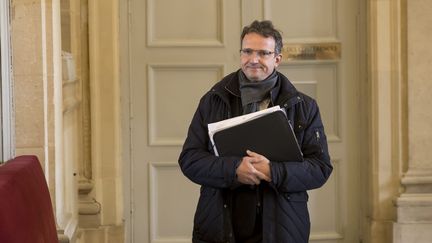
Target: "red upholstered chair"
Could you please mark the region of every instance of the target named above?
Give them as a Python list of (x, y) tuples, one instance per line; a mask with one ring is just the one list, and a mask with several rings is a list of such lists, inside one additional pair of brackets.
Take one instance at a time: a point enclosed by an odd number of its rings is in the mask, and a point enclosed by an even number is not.
[(9, 161), (0, 167), (0, 243), (58, 243), (57, 233), (56, 228), (52, 205), (46, 181), (40, 164), (36, 156), (20, 156)]

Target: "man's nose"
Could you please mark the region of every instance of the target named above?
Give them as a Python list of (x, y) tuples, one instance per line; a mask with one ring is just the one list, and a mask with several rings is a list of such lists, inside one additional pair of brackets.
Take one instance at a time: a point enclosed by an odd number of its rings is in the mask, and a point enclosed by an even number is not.
[(250, 57), (251, 62), (258, 63), (260, 58), (259, 53), (254, 51)]

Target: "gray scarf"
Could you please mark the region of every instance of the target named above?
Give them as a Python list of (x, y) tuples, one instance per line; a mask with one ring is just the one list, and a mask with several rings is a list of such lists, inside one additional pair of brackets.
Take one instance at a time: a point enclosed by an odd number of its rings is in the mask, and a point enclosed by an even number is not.
[(242, 103), (243, 109), (243, 114), (246, 114), (258, 111), (259, 103), (269, 96), (269, 92), (275, 85), (278, 79), (278, 75), (275, 69), (272, 74), (264, 80), (256, 82), (251, 82), (253, 81), (248, 80), (243, 71), (239, 71), (239, 80), (241, 96)]

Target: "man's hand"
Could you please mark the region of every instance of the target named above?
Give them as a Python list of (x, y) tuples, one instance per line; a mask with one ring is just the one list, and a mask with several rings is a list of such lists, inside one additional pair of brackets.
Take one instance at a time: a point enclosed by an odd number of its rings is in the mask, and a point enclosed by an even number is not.
[(266, 176), (259, 179), (265, 180), (269, 182), (271, 181), (271, 177), (270, 162), (266, 157), (260, 154), (247, 150), (248, 157), (251, 158), (251, 163), (254, 168), (261, 173)]
[(248, 150), (247, 152), (248, 156), (243, 157), (241, 162), (236, 171), (237, 175), (238, 181), (244, 184), (256, 185), (260, 184), (260, 181), (263, 180), (270, 182), (271, 181), (270, 172), (269, 160), (265, 157), (261, 155)]

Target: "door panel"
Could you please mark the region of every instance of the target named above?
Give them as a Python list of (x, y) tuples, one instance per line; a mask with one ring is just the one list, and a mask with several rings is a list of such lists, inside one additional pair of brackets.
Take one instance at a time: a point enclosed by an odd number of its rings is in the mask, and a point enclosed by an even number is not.
[[(204, 65), (199, 63), (183, 64), (158, 64), (148, 63), (148, 81), (149, 121), (149, 146), (163, 145), (167, 146), (171, 145), (180, 146), (182, 145), (186, 136), (187, 129), (179, 129), (179, 125), (184, 127), (189, 124), (195, 110), (196, 105), (200, 98), (223, 74), (223, 65), (215, 64)], [(187, 93), (187, 98), (184, 97)]]
[(294, 64), (287, 64), (285, 63), (279, 66), (279, 71), (288, 77), (299, 90), (312, 97), (317, 100), (325, 127), (326, 134), (328, 138), (329, 142), (333, 142), (340, 141), (339, 111), (339, 107), (338, 72), (338, 67), (337, 63), (327, 63), (329, 62), (322, 63), (314, 62), (316, 63)]
[(337, 0), (273, 0), (271, 1), (265, 1), (264, 7), (265, 17), (267, 19), (271, 19), (280, 29), (284, 34), (285, 40), (294, 39), (307, 39), (309, 38), (313, 40), (320, 39), (331, 39), (336, 37), (337, 33), (337, 19), (338, 15), (337, 10)]
[[(328, 139), (334, 170), (332, 175), (324, 187), (310, 192), (309, 206), (312, 224), (311, 242), (347, 243), (356, 241), (358, 221), (355, 170), (357, 162), (349, 151), (355, 151), (356, 144), (349, 143), (347, 137), (355, 135), (354, 128), (344, 122), (347, 116), (355, 116), (355, 102), (347, 102), (350, 97), (343, 96), (355, 87), (356, 79), (354, 75), (357, 71), (356, 28), (357, 0), (165, 0), (129, 0), (129, 30), (130, 90), (131, 184), (131, 233), (129, 237), (134, 243), (149, 242), (191, 242), (193, 216), (199, 194), (199, 187), (183, 176), (177, 163), (177, 159), (191, 119), (200, 98), (211, 86), (225, 75), (239, 68), (240, 33), (243, 26), (255, 19), (271, 19), (277, 28), (283, 31), (284, 44), (321, 43), (337, 42), (343, 47), (340, 59), (324, 60), (289, 60), (285, 58), (279, 68), (294, 84), (297, 88), (317, 100), (320, 108)], [(355, 199), (348, 203), (349, 196)]]

